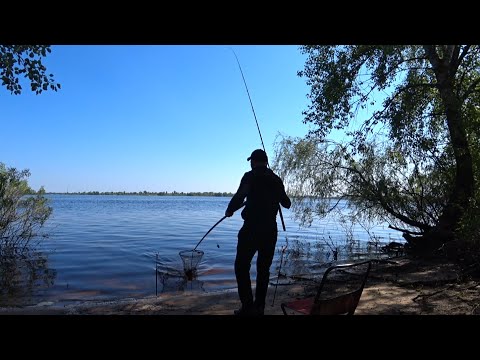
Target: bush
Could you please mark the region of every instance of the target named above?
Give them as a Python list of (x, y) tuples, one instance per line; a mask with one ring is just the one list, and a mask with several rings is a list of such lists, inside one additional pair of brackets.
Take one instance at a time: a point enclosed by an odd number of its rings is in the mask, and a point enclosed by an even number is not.
[(44, 197), (45, 191), (42, 186), (38, 192), (35, 192), (28, 186), (27, 179), (30, 175), (29, 170), (25, 170), (19, 171), (14, 168), (8, 168), (2, 163), (0, 163), (0, 255), (6, 251), (20, 253), (28, 249), (31, 244), (31, 239), (39, 239), (47, 234), (41, 234), (40, 231), (46, 221), (52, 213), (52, 208), (48, 206), (48, 199)]

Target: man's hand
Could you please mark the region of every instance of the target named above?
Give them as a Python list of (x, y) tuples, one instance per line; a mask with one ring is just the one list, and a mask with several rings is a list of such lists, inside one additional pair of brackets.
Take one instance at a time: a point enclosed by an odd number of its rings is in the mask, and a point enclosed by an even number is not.
[(231, 217), (233, 214), (233, 212), (226, 210), (225, 213), (226, 218), (227, 217)]

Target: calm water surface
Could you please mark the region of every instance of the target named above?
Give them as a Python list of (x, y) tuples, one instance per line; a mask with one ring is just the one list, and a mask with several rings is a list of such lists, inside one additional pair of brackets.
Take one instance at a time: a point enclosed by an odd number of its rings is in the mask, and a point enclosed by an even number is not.
[[(43, 272), (49, 275), (49, 282), (37, 281), (38, 285), (26, 293), (3, 295), (3, 303), (8, 296), (16, 296), (15, 304), (36, 303), (44, 301), (58, 303), (67, 303), (89, 300), (111, 300), (121, 298), (147, 296), (169, 291), (214, 291), (235, 288), (236, 284), (233, 268), (238, 230), (243, 222), (238, 211), (230, 218), (225, 219), (208, 234), (198, 248), (204, 252), (196, 277), (192, 282), (184, 278), (183, 264), (178, 252), (193, 249), (203, 236), (223, 215), (230, 198), (220, 197), (126, 196), (48, 195), (54, 211), (46, 226), (51, 236), (42, 242), (41, 250), (47, 259)], [(294, 221), (290, 211), (282, 208), (287, 229), (286, 233), (281, 230), (280, 218), (277, 219), (279, 230), (278, 243), (271, 276), (276, 279), (282, 246), (289, 245), (283, 259), (282, 273), (304, 272), (305, 261), (296, 256), (300, 240), (308, 243), (307, 249), (324, 249), (319, 258), (313, 259), (313, 266), (329, 261), (333, 245), (339, 246), (339, 257), (355, 244), (347, 243), (344, 228), (327, 219), (307, 229), (303, 229)], [(384, 241), (401, 241), (398, 232), (391, 231), (385, 225), (375, 228), (373, 233)], [(360, 229), (353, 229), (357, 239), (364, 244), (369, 240), (368, 235)], [(255, 279), (255, 262), (251, 274)]]

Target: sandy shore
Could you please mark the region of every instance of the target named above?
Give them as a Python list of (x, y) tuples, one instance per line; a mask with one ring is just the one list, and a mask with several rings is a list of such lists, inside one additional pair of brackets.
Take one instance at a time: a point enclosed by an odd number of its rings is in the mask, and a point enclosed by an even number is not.
[[(458, 270), (455, 265), (420, 262), (405, 258), (398, 258), (391, 264), (374, 264), (357, 309), (355, 315), (461, 315), (480, 314), (480, 283), (472, 279), (459, 281)], [(21, 315), (188, 315), (231, 315), (240, 305), (237, 292), (233, 289), (229, 291), (206, 293), (191, 292), (179, 293), (168, 293), (137, 299), (127, 299), (105, 302), (95, 302), (89, 301), (74, 305), (58, 306), (54, 304), (41, 304), (20, 308), (0, 308), (0, 314)], [(305, 295), (312, 283), (299, 280), (287, 285), (278, 285), (275, 300), (272, 307), (275, 286), (269, 286), (265, 315), (283, 315), (279, 304)]]

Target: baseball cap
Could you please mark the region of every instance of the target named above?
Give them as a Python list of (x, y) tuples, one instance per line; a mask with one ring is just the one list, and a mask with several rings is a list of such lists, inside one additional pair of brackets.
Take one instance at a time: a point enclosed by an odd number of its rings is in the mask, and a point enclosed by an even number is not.
[(247, 158), (247, 161), (254, 160), (259, 161), (268, 162), (268, 158), (265, 152), (261, 149), (257, 149), (252, 152), (251, 156)]

